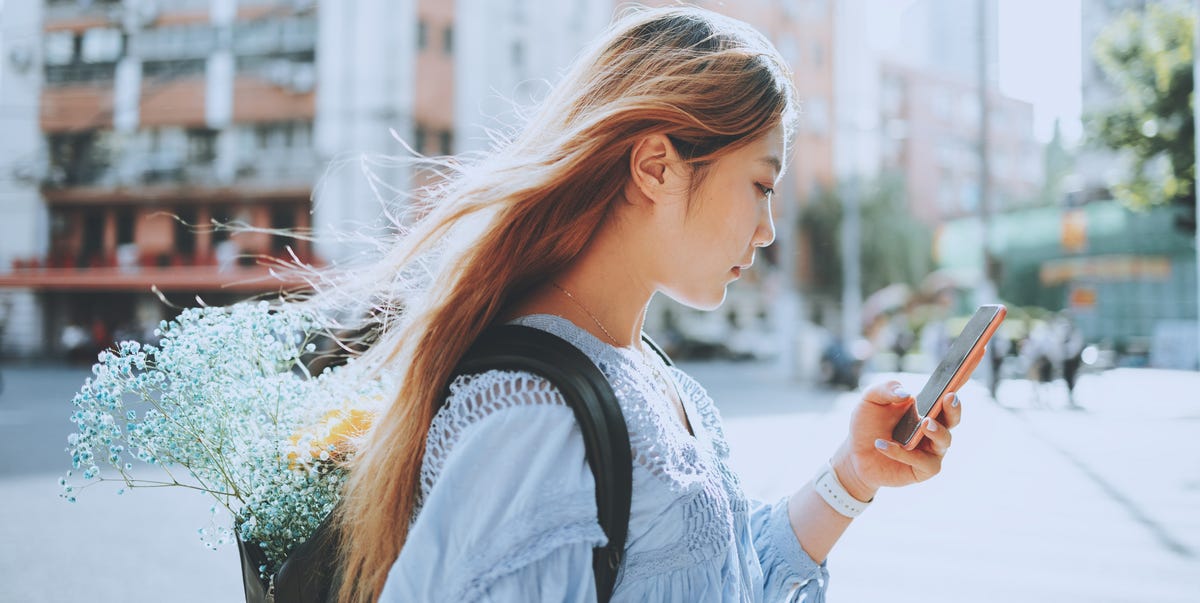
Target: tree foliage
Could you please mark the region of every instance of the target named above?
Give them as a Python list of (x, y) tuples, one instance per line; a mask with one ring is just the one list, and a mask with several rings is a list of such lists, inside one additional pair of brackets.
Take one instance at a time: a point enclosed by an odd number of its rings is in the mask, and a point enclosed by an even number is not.
[[(866, 295), (893, 283), (917, 284), (932, 270), (932, 230), (912, 216), (906, 204), (903, 183), (899, 178), (884, 177), (871, 183), (857, 187), (860, 198), (860, 238), (859, 245), (862, 268), (861, 294)], [(850, 192), (845, 184), (837, 189), (823, 191), (805, 207), (799, 220), (808, 245), (811, 268), (811, 293), (837, 300), (842, 292), (844, 271), (841, 248), (844, 196)]]
[(1111, 189), (1114, 196), (1128, 206), (1141, 209), (1163, 204), (1173, 204), (1180, 209), (1179, 225), (1186, 229), (1195, 229), (1194, 192), (1195, 162), (1194, 122), (1191, 104), (1193, 88), (1193, 20), (1188, 7), (1152, 4), (1143, 11), (1127, 11), (1105, 29), (1095, 42), (1093, 50), (1097, 62), (1118, 93), (1118, 99), (1113, 106), (1084, 116), (1090, 143), (1124, 153), (1131, 161), (1131, 171)]

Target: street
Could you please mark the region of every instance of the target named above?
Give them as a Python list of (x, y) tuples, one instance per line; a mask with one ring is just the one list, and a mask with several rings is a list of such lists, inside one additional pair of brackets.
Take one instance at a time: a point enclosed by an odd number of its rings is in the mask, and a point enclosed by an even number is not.
[[(1003, 382), (996, 402), (974, 381), (962, 393), (964, 417), (940, 476), (922, 485), (880, 492), (875, 503), (853, 525), (831, 555), (829, 601), (916, 601), (1195, 602), (1200, 592), (1200, 414), (1200, 373), (1120, 369), (1082, 377), (1076, 395), (1082, 410), (1069, 410), (1061, 382), (1045, 386), (1036, 405), (1028, 381)], [(87, 375), (86, 367), (2, 366), (5, 388), (0, 394), (0, 496), (5, 508), (0, 532), (0, 601), (28, 603), (79, 601), (239, 601), (242, 597), (236, 549), (206, 550), (195, 531), (209, 524), (210, 499), (178, 488), (136, 490), (118, 496), (112, 483), (83, 490), (74, 506), (58, 498), (58, 479), (69, 465), (64, 448), (71, 397)], [(768, 364), (708, 363), (684, 366), (712, 393), (723, 413), (736, 467), (749, 496), (773, 501), (805, 483), (841, 440), (857, 394), (790, 384)], [(880, 374), (869, 380), (898, 378), (913, 392), (920, 390), (921, 374)]]

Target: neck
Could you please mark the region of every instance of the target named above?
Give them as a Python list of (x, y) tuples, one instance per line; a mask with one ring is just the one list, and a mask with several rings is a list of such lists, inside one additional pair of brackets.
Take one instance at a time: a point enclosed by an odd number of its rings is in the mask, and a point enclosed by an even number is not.
[[(552, 277), (551, 282), (535, 291), (516, 308), (516, 314), (549, 313), (563, 316), (604, 342), (622, 347), (640, 347), (641, 334), (648, 305), (655, 291), (652, 281), (638, 269), (644, 264), (638, 259), (646, 257), (637, 245), (631, 245), (630, 237), (619, 234), (620, 224), (603, 225), (593, 239), (576, 260), (564, 271)], [(554, 284), (569, 292), (569, 297), (558, 289)]]

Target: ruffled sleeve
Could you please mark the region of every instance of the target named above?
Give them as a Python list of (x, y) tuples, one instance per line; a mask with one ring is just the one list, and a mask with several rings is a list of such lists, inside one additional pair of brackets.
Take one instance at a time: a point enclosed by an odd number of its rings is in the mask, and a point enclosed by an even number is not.
[(572, 412), (549, 382), (527, 374), (491, 371), (453, 389), (447, 405), (451, 421), (441, 414), (432, 427), (426, 465), (434, 468), (433, 477), (427, 472), (421, 511), (413, 524), (404, 547), (392, 568), (380, 600), (385, 602), (490, 600), (501, 601), (534, 600), (595, 601), (592, 549), (607, 542), (598, 523), (592, 472), (586, 463), (583, 440)]
[(824, 603), (829, 576), (825, 563), (818, 565), (801, 547), (789, 520), (786, 497), (773, 505), (751, 500), (750, 523), (754, 544), (763, 573), (764, 601), (801, 601), (807, 603)]

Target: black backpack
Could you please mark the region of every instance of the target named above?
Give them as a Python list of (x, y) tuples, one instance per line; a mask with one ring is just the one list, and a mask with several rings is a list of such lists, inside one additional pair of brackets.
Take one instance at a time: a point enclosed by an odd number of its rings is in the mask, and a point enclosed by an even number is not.
[[(517, 370), (535, 373), (554, 384), (573, 410), (584, 440), (587, 460), (595, 478), (598, 520), (608, 539), (608, 545), (593, 549), (593, 564), (598, 600), (603, 603), (610, 599), (622, 559), (630, 515), (632, 463), (628, 432), (619, 405), (608, 381), (590, 359), (575, 346), (555, 335), (535, 328), (516, 325), (502, 325), (485, 331), (463, 358), (454, 375), (478, 374), (490, 370)], [(332, 603), (339, 581), (335, 562), (336, 533), (327, 518), (309, 539), (295, 548), (266, 585), (259, 577), (258, 568), (266, 559), (255, 544), (238, 541), (247, 603)], [(643, 341), (670, 366), (671, 360), (646, 336)]]

